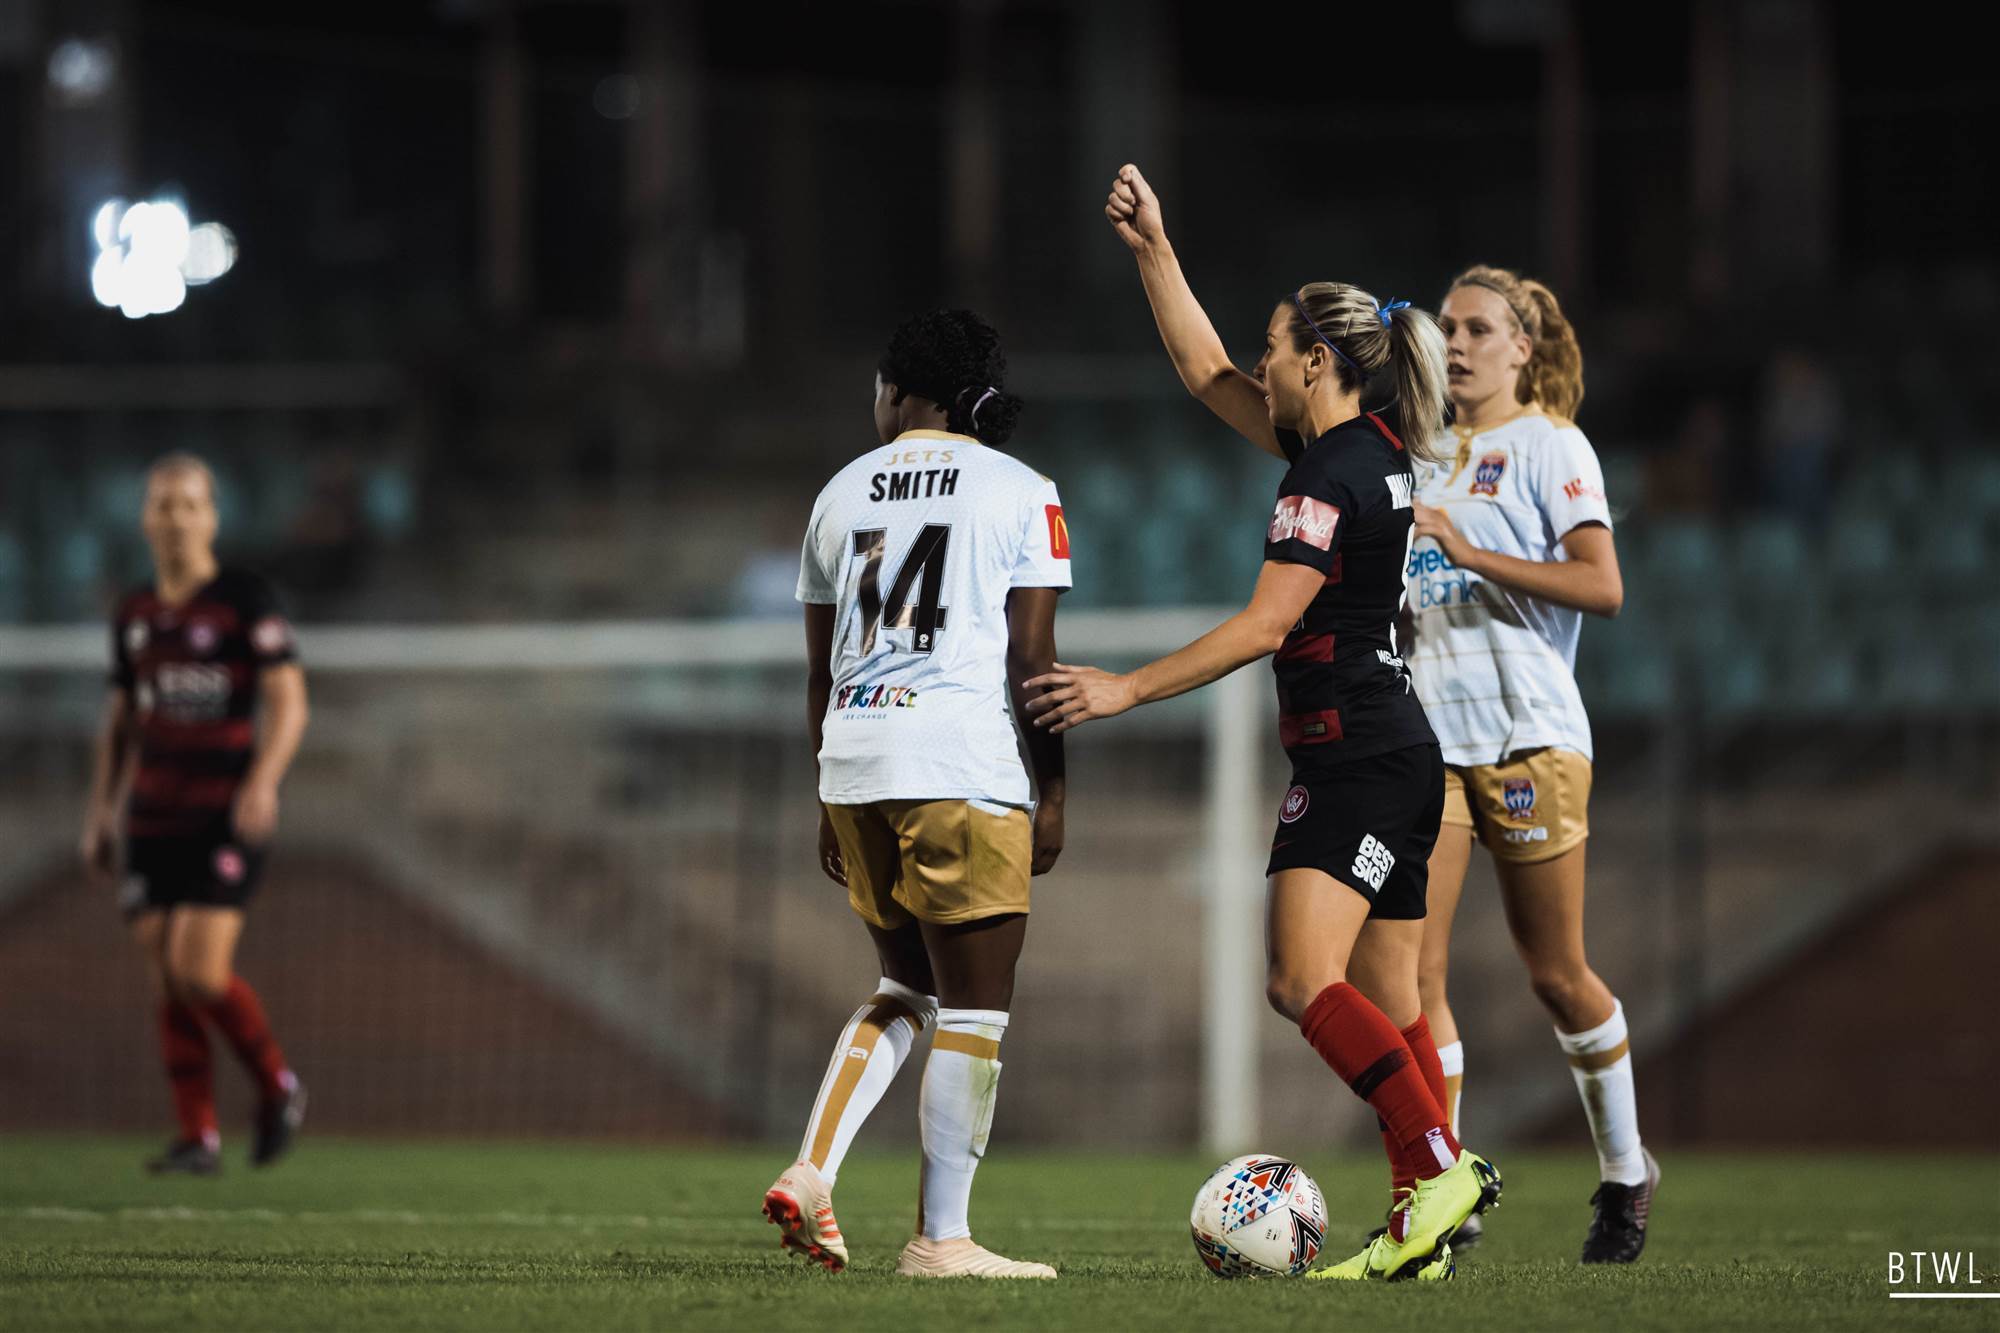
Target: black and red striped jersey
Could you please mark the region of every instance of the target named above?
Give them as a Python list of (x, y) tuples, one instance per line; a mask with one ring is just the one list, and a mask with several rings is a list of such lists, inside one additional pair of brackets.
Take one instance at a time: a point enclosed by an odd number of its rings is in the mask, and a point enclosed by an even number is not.
[(1317, 767), (1351, 762), (1412, 745), (1435, 743), (1435, 737), (1395, 647), (1394, 626), (1404, 594), (1404, 573), (1413, 527), (1411, 462), (1399, 438), (1372, 412), (1340, 424), (1307, 445), (1293, 432), (1277, 432), (1291, 466), (1281, 483), (1265, 546), (1265, 559), (1308, 565), (1322, 574), (1325, 582), (1275, 656), (1281, 741), (1296, 765)]
[(254, 574), (225, 568), (183, 604), (169, 607), (149, 584), (124, 596), (112, 620), (113, 686), (128, 692), (139, 734), (138, 767), (128, 811), (128, 833), (138, 838), (208, 831), (227, 816), (253, 756), (259, 672), (297, 659), (291, 630), (268, 583)]

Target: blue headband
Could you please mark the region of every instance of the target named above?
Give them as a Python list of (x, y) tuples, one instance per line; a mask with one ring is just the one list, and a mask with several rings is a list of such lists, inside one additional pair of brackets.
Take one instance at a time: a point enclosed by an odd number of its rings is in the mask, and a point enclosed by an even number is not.
[[(1305, 310), (1299, 295), (1296, 291), (1291, 295), (1290, 300), (1316, 337), (1332, 350), (1358, 374), (1365, 377), (1367, 373), (1318, 328), (1316, 323)], [(1391, 312), (1411, 306), (1408, 300), (1395, 300), (1385, 305), (1377, 303), (1377, 315), (1383, 328), (1388, 331), (1392, 326)]]
[(1367, 373), (1318, 328), (1316, 323), (1306, 311), (1297, 292), (1291, 295), (1290, 300), (1316, 337), (1352, 368), (1356, 374), (1365, 378)]

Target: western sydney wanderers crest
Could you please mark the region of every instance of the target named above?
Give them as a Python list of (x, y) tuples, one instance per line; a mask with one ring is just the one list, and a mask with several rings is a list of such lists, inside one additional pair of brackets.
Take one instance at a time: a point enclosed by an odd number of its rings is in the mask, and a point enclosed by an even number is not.
[(1496, 452), (1487, 454), (1480, 459), (1475, 470), (1475, 476), (1470, 488), (1470, 493), (1476, 495), (1497, 496), (1498, 487), (1508, 460), (1505, 454)]
[(1306, 812), (1309, 802), (1309, 793), (1303, 785), (1294, 785), (1287, 793), (1281, 806), (1280, 821), (1288, 824), (1296, 821)]
[(186, 631), (186, 641), (190, 652), (202, 656), (208, 655), (214, 651), (218, 642), (218, 634), (214, 625), (208, 621), (196, 619), (189, 622)]
[(225, 885), (234, 885), (243, 879), (246, 869), (245, 859), (239, 850), (231, 846), (223, 846), (216, 850), (213, 863), (214, 872), (218, 880)]
[(1518, 820), (1531, 820), (1535, 814), (1536, 798), (1535, 787), (1532, 779), (1507, 779), (1503, 781), (1503, 799), (1509, 815)]
[(282, 616), (269, 615), (257, 622), (252, 631), (251, 637), (254, 646), (259, 653), (272, 656), (283, 651), (289, 644), (291, 636), (289, 624)]

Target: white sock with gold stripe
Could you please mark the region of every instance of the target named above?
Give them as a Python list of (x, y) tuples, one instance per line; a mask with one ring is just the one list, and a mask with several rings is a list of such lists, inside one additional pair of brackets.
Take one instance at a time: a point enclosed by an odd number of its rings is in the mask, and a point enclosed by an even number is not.
[(1463, 1142), (1459, 1113), (1464, 1071), (1464, 1049), (1462, 1039), (1437, 1047), (1437, 1051), (1444, 1078), (1447, 1105), (1443, 1106), (1453, 1136)]
[(816, 1167), (828, 1186), (834, 1185), (840, 1165), (857, 1131), (884, 1095), (909, 1053), (917, 1035), (936, 1015), (936, 1001), (886, 977), (880, 979), (875, 994), (851, 1017), (835, 1047), (808, 1124), (799, 1157)]
[(1584, 1106), (1600, 1161), (1600, 1180), (1628, 1185), (1642, 1184), (1646, 1178), (1646, 1166), (1640, 1138), (1628, 1029), (1621, 1002), (1614, 1000), (1613, 1016), (1593, 1029), (1573, 1034), (1557, 1031), (1558, 1040), (1570, 1061), (1573, 1076)]
[(939, 1009), (937, 1031), (924, 1073), (920, 1109), (924, 1165), (920, 1191), (918, 1233), (935, 1241), (969, 1237), (968, 1209), (973, 1177), (987, 1145), (1002, 1066), (997, 1054), (1009, 1020), (1006, 1011)]

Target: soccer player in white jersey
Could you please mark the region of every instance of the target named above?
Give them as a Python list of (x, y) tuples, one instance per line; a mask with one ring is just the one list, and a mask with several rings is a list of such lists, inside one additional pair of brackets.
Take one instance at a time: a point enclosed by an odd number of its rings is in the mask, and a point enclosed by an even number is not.
[(1455, 420), (1444, 462), (1417, 466), (1416, 543), (1406, 570), (1415, 641), (1403, 648), (1447, 765), (1447, 809), (1430, 865), (1430, 896), (1420, 968), (1422, 1003), (1444, 1062), (1452, 1119), (1456, 1127), (1465, 1054), (1446, 995), (1449, 934), (1476, 836), (1494, 859), (1510, 931), (1571, 1067), (1595, 1140), (1601, 1176), (1582, 1262), (1634, 1262), (1642, 1251), (1659, 1169), (1640, 1141), (1626, 1019), (1622, 1006), (1586, 960), (1583, 931), (1588, 798), (1592, 776), (1591, 730), (1572, 672), (1583, 612), (1614, 617), (1624, 596), (1602, 475), (1593, 447), (1571, 420), (1583, 395), (1581, 351), (1551, 290), (1503, 269), (1476, 266), (1455, 279), (1441, 308)]
[(1032, 876), (1047, 872), (1062, 849), (1065, 785), (1061, 737), (1015, 726), (1025, 707), (1024, 682), (1053, 666), (1055, 602), (1070, 583), (1069, 534), (1055, 484), (995, 447), (1008, 441), (1022, 402), (1004, 391), (1005, 360), (996, 331), (969, 310), (936, 310), (898, 328), (880, 365), (873, 413), (881, 444), (845, 465), (818, 496), (805, 539), (797, 594), (805, 609), (809, 665), (808, 718), (819, 761), (820, 861), (868, 929), (881, 962), (881, 980), (839, 1035), (796, 1160), (765, 1194), (764, 1211), (787, 1247), (836, 1272), (849, 1258), (830, 1203), (842, 1158), (924, 1029), (936, 1028), (921, 1088), (922, 1174), (916, 1234), (900, 1255), (898, 1272), (915, 1277), (1055, 1278), (1053, 1267), (995, 1256), (969, 1238), (968, 1199), (992, 1122), (1016, 964), (1024, 939)]

